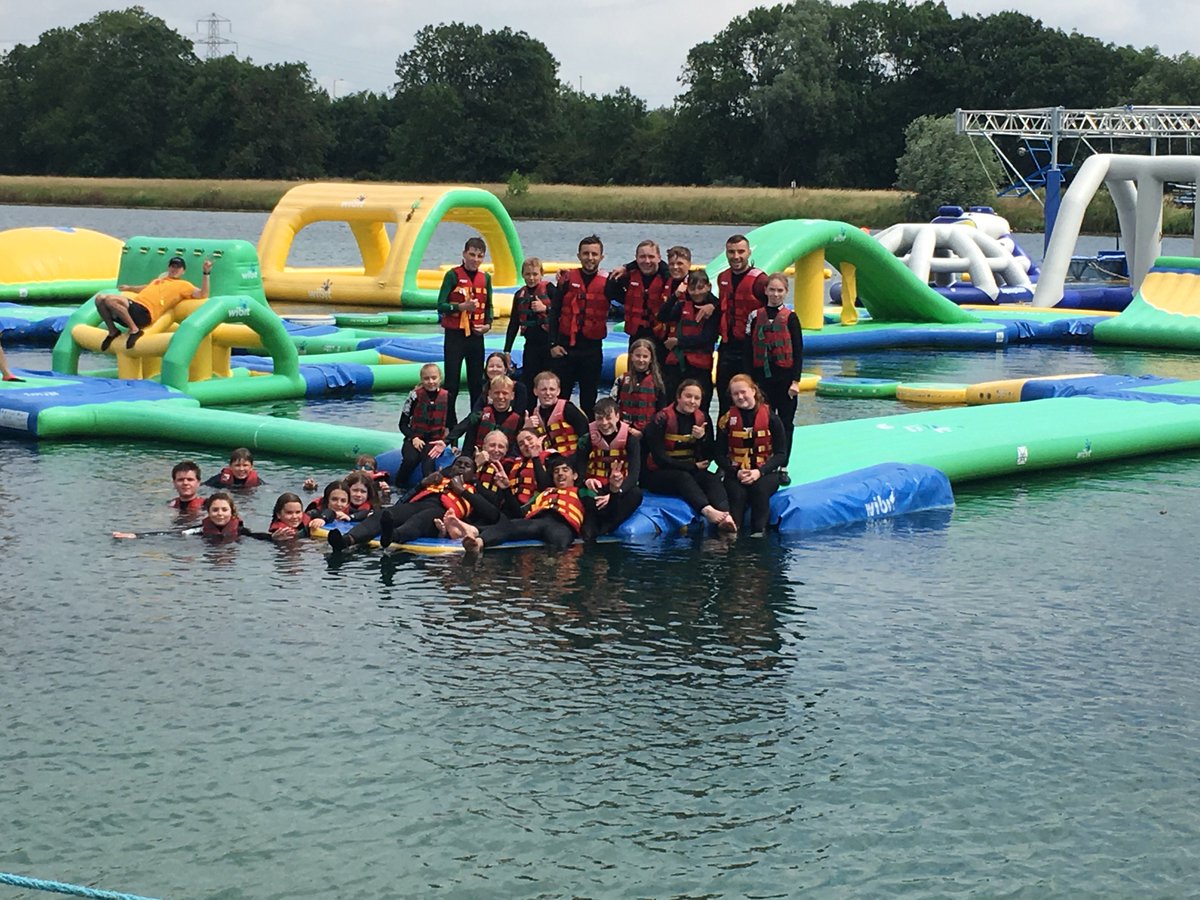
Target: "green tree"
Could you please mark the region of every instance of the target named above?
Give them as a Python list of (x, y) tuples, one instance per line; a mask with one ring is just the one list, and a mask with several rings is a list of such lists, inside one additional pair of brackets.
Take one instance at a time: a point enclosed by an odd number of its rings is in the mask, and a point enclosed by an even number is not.
[(416, 35), (414, 47), (397, 59), (396, 106), (399, 123), (391, 143), (391, 170), (426, 177), (502, 181), (512, 170), (533, 171), (538, 165), (543, 139), (539, 124), (548, 120), (556, 111), (557, 63), (544, 44), (524, 32), (507, 29), (484, 32), (482, 28), (457, 22), (424, 27)]
[(1133, 85), (1129, 94), (1129, 102), (1139, 105), (1195, 105), (1200, 103), (1200, 60), (1188, 52), (1173, 58), (1155, 56), (1147, 61), (1144, 72)]
[(932, 217), (940, 206), (947, 204), (969, 205), (990, 203), (994, 195), (993, 185), (1000, 176), (998, 165), (992, 156), (975, 155), (966, 136), (957, 134), (951, 118), (919, 117), (906, 128), (906, 150), (897, 163), (896, 187), (912, 193), (909, 203), (909, 212), (915, 220), (922, 221)]
[(8, 84), (4, 96), (7, 138), (17, 142), (8, 164), (26, 172), (52, 174), (159, 176), (187, 173), (191, 139), (182, 103), (196, 60), (190, 42), (138, 6), (122, 11), (102, 12), (84, 24), (46, 31), (33, 46), (18, 45), (4, 57), (0, 81)]
[(389, 143), (396, 120), (395, 104), (389, 97), (372, 92), (361, 92), (337, 98), (331, 104), (330, 121), (333, 143), (326, 157), (326, 169), (329, 174), (357, 180), (380, 178), (387, 164)]

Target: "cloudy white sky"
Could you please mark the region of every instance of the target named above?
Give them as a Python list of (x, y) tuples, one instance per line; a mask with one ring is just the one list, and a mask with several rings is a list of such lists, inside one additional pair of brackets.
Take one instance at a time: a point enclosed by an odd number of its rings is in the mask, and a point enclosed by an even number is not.
[[(197, 23), (214, 13), (229, 20), (221, 35), (237, 42), (238, 55), (258, 63), (304, 61), (322, 87), (336, 96), (364, 89), (385, 90), (393, 83), (396, 57), (412, 46), (414, 32), (427, 25), (455, 21), (478, 24), (489, 30), (507, 26), (543, 40), (560, 63), (560, 77), (589, 92), (604, 93), (625, 85), (653, 106), (669, 104), (679, 90), (678, 77), (690, 47), (711, 37), (735, 17), (756, 6), (771, 4), (726, 0), (576, 0), (556, 4), (542, 0), (472, 0), (361, 2), (357, 0), (270, 0), (241, 4), (210, 0), (204, 6), (190, 0), (143, 0), (142, 6), (182, 34), (199, 40), (207, 35), (207, 27)], [(1200, 17), (1192, 0), (945, 0), (951, 14), (985, 14), (1006, 9), (1018, 10), (1068, 32), (1073, 30), (1114, 43), (1156, 47), (1168, 56), (1200, 49)], [(96, 3), (85, 0), (0, 0), (0, 52), (18, 43), (34, 43), (44, 30), (83, 23), (102, 10), (124, 8), (133, 2)]]

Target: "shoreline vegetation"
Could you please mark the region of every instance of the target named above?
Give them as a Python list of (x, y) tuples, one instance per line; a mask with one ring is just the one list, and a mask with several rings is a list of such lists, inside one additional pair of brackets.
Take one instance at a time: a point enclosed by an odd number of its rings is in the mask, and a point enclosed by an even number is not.
[[(514, 219), (750, 225), (786, 218), (832, 219), (874, 229), (911, 220), (905, 210), (907, 195), (901, 191), (838, 189), (735, 187), (597, 186), (534, 184), (514, 195), (503, 184), (474, 184), (499, 196)], [(97, 178), (43, 176), (0, 176), (0, 204), (248, 211), (271, 211), (285, 191), (302, 182), (253, 180)], [(1041, 204), (1031, 196), (1018, 199), (998, 199), (991, 205), (1011, 223), (1014, 232), (1041, 233), (1043, 224)], [(1118, 231), (1114, 207), (1103, 192), (1089, 206), (1082, 230), (1095, 234), (1113, 234)], [(1191, 235), (1193, 210), (1166, 205), (1164, 211), (1163, 234)]]

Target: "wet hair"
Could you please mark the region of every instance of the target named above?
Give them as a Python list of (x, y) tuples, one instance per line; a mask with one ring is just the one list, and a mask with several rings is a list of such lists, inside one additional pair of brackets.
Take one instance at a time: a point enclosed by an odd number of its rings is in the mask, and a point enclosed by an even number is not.
[(372, 471), (376, 470), (378, 466), (376, 457), (369, 454), (360, 454), (355, 461), (355, 465), (357, 469), (364, 469)]
[(548, 474), (552, 474), (555, 470), (561, 467), (566, 467), (573, 470), (572, 463), (568, 457), (560, 453), (553, 453), (545, 460), (545, 470)]
[(342, 482), (348, 493), (351, 486), (355, 484), (361, 484), (366, 487), (368, 496), (368, 501), (372, 509), (378, 509), (380, 502), (380, 498), (378, 486), (375, 480), (363, 472), (356, 471), (349, 474)]
[(694, 387), (701, 391), (702, 396), (704, 392), (703, 385), (696, 379), (692, 378), (688, 378), (681, 381), (677, 388), (675, 395), (676, 401), (681, 396), (683, 391), (689, 387)]
[(707, 273), (704, 269), (696, 269), (688, 273), (686, 284), (689, 289), (703, 287), (706, 289), (711, 289), (711, 281)]
[(544, 267), (540, 258), (531, 256), (524, 259), (521, 269), (522, 274), (528, 270), (535, 268), (540, 272), (542, 272)]
[(489, 396), (491, 391), (498, 387), (507, 387), (510, 391), (515, 390), (515, 382), (509, 377), (505, 375), (501, 375), (491, 379), (488, 388)]
[(600, 237), (595, 234), (587, 236), (580, 241), (578, 246), (580, 250), (586, 245), (597, 245), (601, 248), (601, 252), (603, 252), (603, 243)]
[(602, 397), (596, 401), (593, 410), (593, 418), (598, 420), (601, 415), (608, 414), (618, 414), (619, 410), (617, 402), (610, 397)]
[(537, 374), (534, 379), (534, 384), (535, 388), (542, 383), (548, 380), (552, 380), (561, 387), (561, 380), (557, 374), (549, 370), (545, 370)]
[(272, 516), (273, 521), (278, 521), (282, 512), (284, 507), (289, 503), (296, 502), (303, 510), (304, 504), (301, 498), (296, 494), (292, 492), (283, 492), (277, 499), (274, 505)]
[(486, 253), (487, 249), (486, 244), (482, 238), (478, 237), (470, 237), (465, 243), (464, 248), (464, 252), (474, 249)]
[(204, 501), (204, 509), (206, 513), (210, 511), (212, 504), (217, 501), (224, 501), (228, 503), (233, 516), (238, 516), (238, 512), (236, 504), (232, 497), (228, 492), (222, 491), (216, 491)]
[(321, 506), (328, 510), (331, 495), (335, 492), (339, 490), (347, 494), (348, 500), (348, 488), (344, 480), (338, 479), (327, 484), (323, 492)]
[(739, 373), (731, 377), (727, 391), (731, 399), (732, 397), (732, 391), (730, 390), (735, 382), (739, 382), (747, 384), (753, 389), (757, 404), (761, 405), (767, 403), (767, 399), (764, 392), (751, 376), (743, 373)]
[(178, 463), (172, 468), (171, 473), (172, 480), (181, 473), (190, 471), (195, 473), (198, 480), (201, 476), (201, 471), (199, 467), (194, 461), (189, 460), (185, 460)]
[(645, 247), (652, 247), (656, 253), (658, 253), (661, 257), (661, 251), (659, 245), (654, 240), (647, 239), (640, 242), (635, 249), (635, 253)]
[(692, 253), (690, 249), (686, 247), (677, 245), (668, 249), (667, 254), (668, 260), (681, 257), (685, 259), (690, 263), (692, 259)]
[(777, 281), (782, 282), (785, 288), (789, 288), (790, 284), (788, 277), (784, 272), (776, 272), (769, 275), (767, 279), (767, 284), (773, 281)]
[(253, 455), (250, 449), (243, 447), (232, 450), (229, 459), (230, 464), (235, 462), (244, 460), (253, 463), (254, 459)]
[(731, 236), (725, 242), (727, 246), (738, 243), (745, 243), (749, 244), (749, 241), (746, 235), (738, 233)]
[(656, 390), (660, 393), (664, 391), (664, 383), (658, 358), (657, 349), (653, 341), (647, 338), (638, 338), (631, 344), (627, 358), (628, 364), (625, 374), (632, 374), (632, 354), (635, 349), (648, 349), (650, 353), (650, 362), (649, 371)]

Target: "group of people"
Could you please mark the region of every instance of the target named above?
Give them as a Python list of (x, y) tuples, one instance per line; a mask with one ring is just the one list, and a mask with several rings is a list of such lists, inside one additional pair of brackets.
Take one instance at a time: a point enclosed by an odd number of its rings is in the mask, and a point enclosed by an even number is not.
[[(446, 369), (427, 363), (402, 408), (398, 427), (404, 435), (394, 504), (383, 505), (387, 478), (369, 457), (307, 505), (295, 492), (279, 495), (267, 532), (253, 533), (239, 519), (231, 492), (261, 484), (248, 449), (234, 451), (229, 466), (207, 483), (221, 489), (202, 501), (198, 498), (199, 471), (193, 462), (180, 463), (172, 474), (180, 510), (206, 513), (196, 532), (224, 538), (245, 535), (291, 541), (322, 525), (332, 548), (339, 553), (377, 538), (384, 547), (424, 537), (449, 537), (473, 552), (508, 541), (533, 539), (557, 548), (615, 531), (642, 503), (642, 490), (681, 498), (717, 530), (762, 535), (767, 527), (770, 496), (786, 482), (803, 348), (799, 319), (786, 303), (790, 283), (783, 273), (768, 274), (753, 266), (746, 236), (735, 233), (725, 243), (728, 268), (717, 277), (716, 293), (705, 271), (692, 269), (689, 248), (671, 247), (664, 262), (656, 242), (642, 241), (630, 262), (605, 273), (601, 238), (591, 234), (578, 243), (579, 266), (560, 271), (554, 284), (546, 280), (539, 259), (526, 258), (503, 349), (485, 358), (483, 337), (491, 328), (494, 308), (490, 276), (481, 269), (487, 247), (479, 237), (466, 241), (461, 264), (446, 272), (438, 302)], [(609, 310), (619, 305), (629, 343), (627, 366), (606, 397), (598, 398)], [(459, 420), (455, 409), (465, 366), (471, 411)], [(511, 370), (511, 354), (518, 337), (524, 341), (520, 377)], [(106, 301), (106, 310), (129, 327), (141, 324), (133, 314), (127, 318)], [(455, 455), (447, 467), (437, 468), (447, 448)], [(719, 406), (716, 422), (709, 413), (714, 392)], [(568, 399), (578, 388), (579, 406)]]

